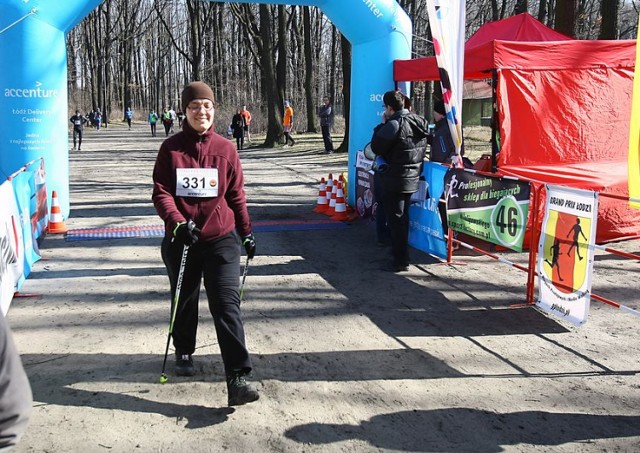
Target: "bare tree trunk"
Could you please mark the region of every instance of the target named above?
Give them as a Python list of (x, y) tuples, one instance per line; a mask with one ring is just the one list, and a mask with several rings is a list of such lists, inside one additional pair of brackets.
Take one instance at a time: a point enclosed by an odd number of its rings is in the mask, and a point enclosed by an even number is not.
[(547, 8), (548, 8), (548, 4), (547, 0), (540, 0), (539, 5), (537, 17), (538, 20), (544, 24), (547, 24), (547, 17), (548, 13)]
[(336, 65), (337, 57), (337, 40), (338, 34), (335, 25), (332, 24), (331, 31), (332, 29), (331, 46), (330, 67), (329, 94), (331, 103), (335, 105), (336, 97), (336, 83), (337, 63)]
[(311, 33), (311, 27), (310, 8), (307, 6), (303, 6), (303, 22), (304, 44), (305, 70), (305, 81), (304, 86), (305, 90), (307, 121), (307, 132), (317, 133), (317, 128), (315, 118), (314, 95), (314, 64), (312, 52)]
[(601, 7), (600, 11), (601, 15), (601, 21), (600, 32), (597, 39), (606, 40), (613, 40), (618, 39), (618, 26), (617, 22), (618, 16), (619, 4), (619, 0), (601, 0)]
[[(77, 68), (72, 58), (67, 58), (67, 72), (68, 76), (67, 87), (70, 101), (73, 99), (73, 94), (77, 86), (78, 81), (78, 77)], [(76, 37), (74, 32), (70, 32), (66, 44), (67, 54), (72, 56), (77, 55)]]
[(575, 37), (576, 11), (576, 0), (557, 0), (555, 14), (555, 30), (568, 36)]
[(260, 36), (263, 44), (261, 54), (261, 64), (263, 69), (266, 88), (265, 90), (266, 96), (268, 121), (267, 134), (265, 141), (265, 146), (272, 147), (276, 145), (282, 133), (282, 126), (276, 111), (277, 94), (276, 93), (276, 75), (274, 69), (271, 51), (273, 47), (271, 31), (271, 14), (270, 16), (268, 5), (259, 4), (260, 26)]
[(122, 22), (123, 36), (119, 46), (122, 59), (123, 60), (121, 66), (123, 71), (122, 76), (122, 95), (123, 103), (122, 107), (123, 119), (126, 108), (132, 106), (132, 88), (131, 84), (133, 77), (134, 58), (135, 52), (134, 47), (136, 40), (135, 34), (138, 23), (138, 13), (140, 5), (138, 2), (122, 3), (123, 12), (122, 16)]
[(283, 103), (286, 95), (287, 79), (287, 63), (288, 49), (286, 43), (286, 38), (287, 34), (286, 27), (286, 13), (284, 5), (279, 5), (278, 9), (277, 26), (278, 34), (277, 51), (278, 55), (276, 63), (276, 67), (277, 97), (276, 101), (278, 106), (278, 110), (281, 117), (284, 113)]

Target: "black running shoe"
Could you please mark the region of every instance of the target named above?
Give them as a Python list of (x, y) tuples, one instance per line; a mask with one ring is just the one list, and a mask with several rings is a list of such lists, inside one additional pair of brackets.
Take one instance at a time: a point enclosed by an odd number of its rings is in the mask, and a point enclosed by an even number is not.
[(189, 354), (176, 354), (175, 373), (179, 376), (193, 376), (195, 373), (192, 356)]
[(241, 373), (234, 373), (227, 377), (228, 399), (228, 405), (231, 406), (243, 405), (255, 401), (259, 399), (259, 394), (254, 385), (247, 382), (245, 374)]

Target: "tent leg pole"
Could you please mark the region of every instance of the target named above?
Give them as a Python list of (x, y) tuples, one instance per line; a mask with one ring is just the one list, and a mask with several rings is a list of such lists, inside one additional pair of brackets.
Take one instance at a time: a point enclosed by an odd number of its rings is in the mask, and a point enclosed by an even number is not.
[(499, 151), (496, 136), (496, 132), (499, 131), (498, 119), (497, 102), (497, 71), (494, 69), (492, 72), (492, 108), (491, 131), (491, 171), (496, 174), (497, 170), (497, 155)]

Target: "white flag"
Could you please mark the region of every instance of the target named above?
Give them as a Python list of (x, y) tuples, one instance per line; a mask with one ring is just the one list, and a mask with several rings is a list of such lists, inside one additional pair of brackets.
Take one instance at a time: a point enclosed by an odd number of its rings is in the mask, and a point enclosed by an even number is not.
[[(459, 157), (462, 143), (462, 103), (464, 64), (464, 39), (466, 6), (464, 0), (427, 0), (427, 7), (437, 63), (439, 68), (442, 90), (449, 128), (456, 147), (456, 153)], [(461, 159), (458, 158), (457, 165), (462, 166)]]

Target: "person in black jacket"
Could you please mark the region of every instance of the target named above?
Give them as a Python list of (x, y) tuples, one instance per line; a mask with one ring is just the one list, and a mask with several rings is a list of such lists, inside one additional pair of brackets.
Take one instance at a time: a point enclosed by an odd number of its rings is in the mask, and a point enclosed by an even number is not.
[(244, 143), (244, 135), (246, 123), (243, 115), (241, 109), (237, 109), (236, 114), (232, 117), (231, 126), (233, 130), (233, 136), (236, 140), (237, 149), (242, 151)]
[(330, 154), (334, 152), (333, 145), (330, 130), (332, 125), (333, 113), (332, 108), (329, 97), (324, 96), (323, 101), (323, 105), (319, 107), (318, 111), (318, 115), (320, 119), (320, 123), (324, 145), (325, 151), (326, 153)]
[(446, 117), (445, 103), (441, 100), (437, 100), (434, 104), (434, 114), (435, 128), (433, 134), (428, 136), (427, 140), (429, 145), (431, 145), (430, 154), (430, 161), (449, 164), (456, 150), (454, 141), (453, 141)]
[[(454, 143), (446, 116), (446, 111), (444, 101), (438, 99), (434, 104), (434, 110), (433, 115), (435, 123), (435, 128), (433, 133), (427, 137), (427, 141), (430, 146), (430, 152), (429, 161), (444, 164), (451, 164), (456, 151)], [(447, 236), (449, 230), (446, 209), (446, 203), (444, 199), (441, 199), (438, 204), (438, 209), (441, 221), (444, 235)], [(453, 247), (457, 247), (457, 242)]]
[(76, 143), (78, 143), (77, 150), (81, 150), (82, 141), (83, 133), (83, 126), (89, 121), (83, 116), (82, 116), (79, 110), (76, 110), (74, 115), (69, 120), (73, 125), (73, 150), (76, 150)]
[(371, 142), (372, 151), (386, 160), (387, 168), (381, 175), (383, 190), (383, 202), (391, 235), (391, 245), (393, 260), (392, 266), (388, 270), (395, 272), (407, 271), (409, 267), (408, 236), (409, 227), (408, 208), (411, 194), (417, 191), (426, 149), (426, 141), (428, 133), (428, 122), (422, 117), (404, 108), (405, 98), (403, 94), (397, 91), (388, 91), (383, 95), (384, 111), (382, 124), (376, 126)]

